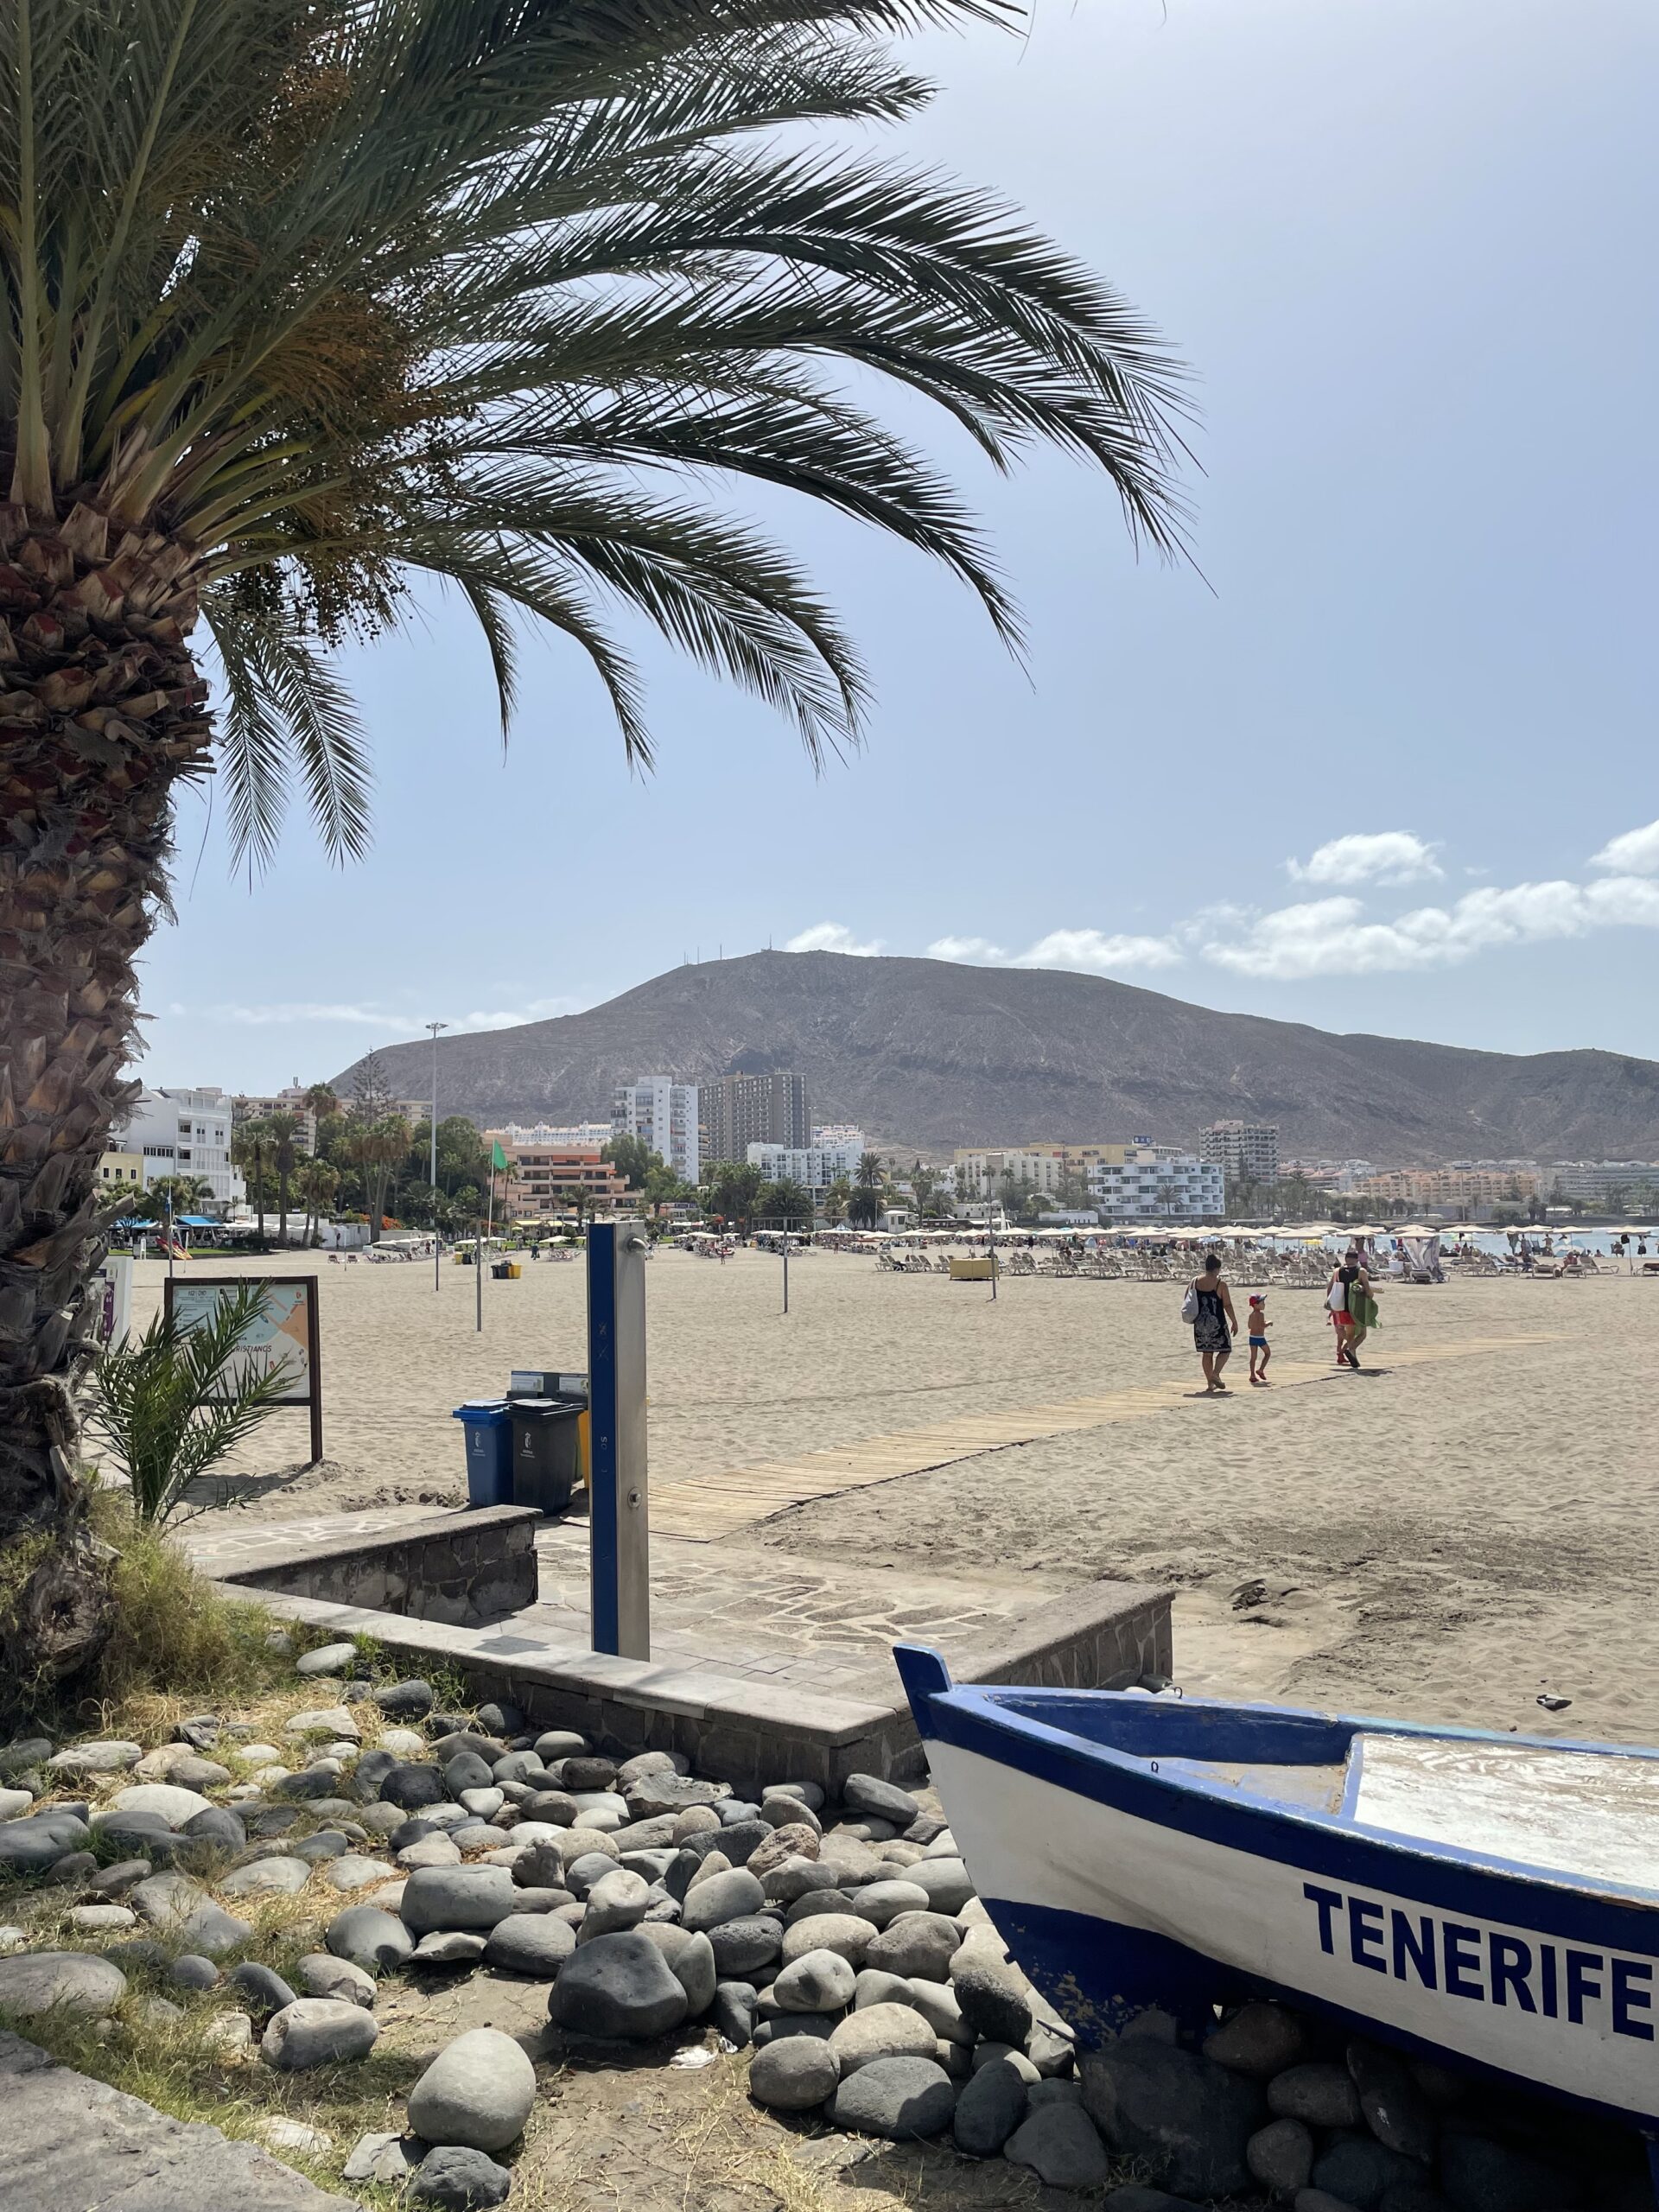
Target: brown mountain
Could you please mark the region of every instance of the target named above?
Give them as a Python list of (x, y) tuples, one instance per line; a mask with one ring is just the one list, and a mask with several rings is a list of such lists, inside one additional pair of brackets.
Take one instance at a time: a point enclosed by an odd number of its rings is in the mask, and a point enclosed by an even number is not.
[[(653, 1073), (697, 1082), (727, 1072), (796, 1068), (807, 1073), (814, 1119), (857, 1122), (877, 1142), (937, 1152), (958, 1145), (1049, 1139), (1191, 1138), (1212, 1119), (1235, 1116), (1277, 1122), (1282, 1154), (1426, 1163), (1468, 1156), (1659, 1158), (1659, 1064), (1591, 1049), (1516, 1056), (1317, 1028), (1207, 1009), (1119, 982), (1058, 971), (977, 968), (922, 959), (763, 952), (721, 962), (680, 966), (588, 1012), (503, 1030), (447, 1037), (440, 1042), (441, 1110), (466, 1112), (483, 1124), (607, 1116), (614, 1084)], [(431, 1082), (430, 1045), (424, 1040), (381, 1049), (378, 1056), (398, 1096), (420, 1096)]]

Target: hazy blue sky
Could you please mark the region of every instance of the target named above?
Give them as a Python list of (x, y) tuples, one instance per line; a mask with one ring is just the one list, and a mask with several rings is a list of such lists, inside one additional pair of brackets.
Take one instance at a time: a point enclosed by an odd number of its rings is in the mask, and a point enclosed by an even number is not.
[(806, 941), (1081, 966), (1218, 1007), (1522, 1051), (1592, 1043), (1659, 1057), (1659, 826), (1652, 733), (1656, 330), (1653, 270), (1659, 17), (1649, 0), (1043, 0), (1028, 43), (988, 34), (926, 43), (943, 92), (907, 149), (1001, 188), (1124, 289), (1192, 363), (1202, 406), (1195, 542), (1205, 577), (1135, 561), (1101, 480), (1052, 458), (1005, 484), (938, 434), (989, 518), (1032, 632), (1029, 682), (947, 582), (841, 522), (801, 511), (791, 525), (866, 644), (880, 696), (867, 753), (817, 781), (781, 725), (659, 650), (646, 653), (662, 765), (651, 783), (630, 780), (595, 684), (577, 657), (537, 649), (521, 727), (503, 764), (481, 646), (461, 613), (433, 599), (420, 632), (353, 659), (379, 757), (378, 841), (366, 866), (332, 872), (302, 821), (262, 884), (229, 882), (223, 840), (192, 800), (180, 819), (178, 925), (158, 934), (146, 967), (149, 1079), (256, 1087), (324, 1075), (432, 1017), (473, 1027), (588, 1006), (689, 956)]

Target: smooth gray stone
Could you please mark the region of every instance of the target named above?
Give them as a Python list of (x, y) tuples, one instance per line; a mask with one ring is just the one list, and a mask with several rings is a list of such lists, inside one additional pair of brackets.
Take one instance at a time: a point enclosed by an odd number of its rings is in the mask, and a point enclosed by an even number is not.
[(917, 1800), (895, 1784), (866, 1773), (849, 1776), (842, 1786), (842, 1798), (849, 1809), (871, 1818), (891, 1821), (897, 1827), (903, 1827), (916, 1818), (922, 1809)]
[(787, 2037), (806, 2036), (827, 2042), (840, 2022), (842, 2015), (829, 2013), (779, 2013), (773, 2017), (759, 2020), (753, 2031), (753, 2042), (757, 2050)]
[(1276, 2194), (1289, 2196), (1308, 2185), (1315, 2152), (1314, 2139), (1309, 2128), (1299, 2120), (1281, 2117), (1251, 2135), (1246, 2147), (1246, 2162), (1254, 2178)]
[(437, 1929), (490, 1930), (513, 1911), (515, 1885), (509, 1869), (488, 1866), (422, 1868), (410, 1874), (405, 1885), (399, 1912), (407, 1928), (416, 1936)]
[(219, 1884), (221, 1894), (237, 1898), (272, 1895), (295, 1895), (307, 1885), (312, 1870), (308, 1861), (285, 1854), (260, 1859), (226, 1874)]
[(518, 2043), (496, 2029), (483, 2027), (463, 2033), (442, 2050), (409, 2092), (407, 2108), (410, 2129), (431, 2145), (464, 2145), (486, 2152), (504, 2149), (520, 2134), (535, 2102), (536, 2080), (533, 2066)]
[(620, 1862), (600, 1852), (582, 1852), (563, 1863), (563, 1886), (568, 1886), (576, 1897), (585, 1898), (597, 1883), (616, 1870)]
[(1359, 2093), (1345, 2066), (1326, 2062), (1312, 2062), (1291, 2067), (1274, 2077), (1267, 2085), (1268, 2108), (1274, 2117), (1298, 2120), (1308, 2126), (1325, 2129), (1355, 2128), (1360, 2125), (1362, 2115)]
[(296, 2001), (296, 1993), (272, 1968), (257, 1961), (244, 1961), (232, 1969), (227, 1980), (243, 1994), (255, 2011), (275, 2012)]
[(246, 1827), (237, 1813), (226, 1806), (211, 1806), (185, 1821), (182, 1833), (191, 1842), (202, 1846), (208, 1853), (222, 1851), (236, 1853), (246, 1847)]
[(653, 1941), (636, 1929), (601, 1937), (578, 1948), (561, 1970), (550, 1999), (550, 2018), (568, 2031), (609, 2039), (649, 2040), (664, 2034), (683, 2021), (688, 2011), (686, 1993)]
[(1026, 2117), (1030, 2090), (1014, 2068), (999, 2063), (972, 2071), (959, 2092), (953, 2122), (953, 2138), (957, 2149), (968, 2156), (983, 2159), (998, 2154)]
[(816, 1859), (793, 1854), (778, 1865), (769, 1868), (761, 1878), (766, 1897), (787, 1908), (811, 1893), (836, 1887), (836, 1876), (832, 1869), (821, 1866)]
[(651, 1903), (649, 1885), (643, 1877), (618, 1866), (590, 1888), (587, 1899), (588, 1910), (582, 1926), (580, 1940), (587, 1942), (633, 1927), (644, 1916)]
[(487, 1701), (478, 1707), (476, 1716), (480, 1726), (493, 1735), (505, 1737), (515, 1736), (525, 1727), (525, 1719), (522, 1709), (508, 1699)]
[[(1427, 2171), (1421, 2164), (1358, 2133), (1326, 2137), (1316, 2155), (1310, 2179), (1311, 2186), (1350, 2203), (1375, 2205), (1389, 2188), (1427, 2180)], [(1553, 2212), (1560, 2202), (1561, 2177), (1553, 2176), (1549, 2192), (1531, 2202), (1530, 2212)], [(1506, 2196), (1502, 2212), (1528, 2212), (1528, 2200), (1523, 2190)], [(1455, 2201), (1460, 2196), (1443, 2160), (1442, 2174)]]
[(182, 1873), (168, 1873), (151, 1876), (129, 1891), (127, 1904), (162, 1934), (177, 1937), (189, 1948), (216, 1959), (244, 1945), (252, 1936), (251, 1923), (230, 1914), (206, 1897), (200, 1887)]
[(880, 2004), (845, 2013), (831, 2037), (843, 2078), (875, 2060), (892, 2057), (935, 2057), (936, 2031), (928, 2021), (910, 2005)]
[(472, 1751), (461, 1751), (445, 1762), (442, 1770), (445, 1783), (452, 1798), (458, 1799), (464, 1789), (488, 1788), (495, 1778), (491, 1764)]
[(54, 1745), (48, 1738), (38, 1738), (15, 1739), (0, 1748), (0, 1780), (9, 1781), (14, 1777), (48, 1763), (54, 1755)]
[[(0, 1823), (0, 1871), (23, 1872), (45, 1872), (69, 1851), (80, 1848), (87, 1841), (87, 1827), (79, 1821), (45, 1815), (31, 1815)], [(143, 1842), (148, 1847), (149, 1834), (143, 1832)]]
[(752, 1983), (728, 1980), (717, 1981), (712, 2010), (714, 2026), (727, 2041), (741, 2050), (753, 2039), (758, 1993)]
[(481, 2151), (462, 2145), (441, 2145), (428, 2151), (407, 2187), (410, 2202), (437, 2206), (441, 2212), (479, 2212), (479, 2209), (499, 2205), (505, 2201), (512, 2187), (512, 2172)]
[(359, 2139), (342, 2171), (342, 2178), (349, 2182), (375, 2181), (395, 2188), (410, 2181), (429, 2147), (417, 2138), (389, 2131), (367, 2133)]
[(338, 1829), (328, 1828), (318, 1831), (292, 1846), (292, 1856), (315, 1863), (345, 1855), (350, 1851), (350, 1839)]
[[(1099, 2134), (1081, 2104), (1060, 2103), (1042, 2106), (1031, 2112), (1004, 2145), (1004, 2155), (1010, 2163), (1029, 2169), (1047, 2186), (1073, 2190), (1097, 2189), (1109, 2176), (1109, 2160)], [(991, 2075), (1004, 2069), (986, 2067), (981, 2072)]]
[(334, 1955), (348, 1961), (369, 1974), (401, 1966), (412, 1954), (415, 1942), (403, 1920), (376, 1906), (365, 1904), (346, 1908), (330, 1923), (323, 1936), (326, 1948)]
[(964, 1945), (951, 1960), (950, 1981), (963, 2018), (977, 2035), (994, 2041), (1024, 2045), (1033, 2026), (1032, 2008), (1016, 1968), (975, 1946)]
[(87, 1894), (108, 1899), (119, 1899), (153, 1872), (152, 1862), (147, 1859), (136, 1858), (118, 1862), (89, 1876), (85, 1885)]
[(917, 1979), (943, 1981), (963, 1941), (961, 1932), (952, 1917), (931, 1911), (901, 1913), (868, 1942), (859, 1963)]
[(871, 1921), (878, 1929), (884, 1929), (901, 1913), (934, 1910), (928, 1892), (915, 1882), (896, 1879), (878, 1881), (863, 1886), (856, 1892), (858, 1915)]
[(353, 1667), (357, 1657), (356, 1646), (346, 1642), (335, 1642), (321, 1646), (302, 1655), (296, 1662), (296, 1671), (303, 1677), (341, 1675)]
[(832, 1886), (811, 1888), (785, 1910), (785, 1925), (791, 1928), (803, 1919), (823, 1914), (854, 1915), (853, 1894), (836, 1885), (831, 1876)]
[(127, 1771), (143, 1756), (142, 1746), (122, 1739), (102, 1739), (67, 1747), (46, 1759), (48, 1771), (61, 1775), (106, 1774)]
[(186, 1953), (180, 1955), (168, 1970), (168, 1980), (177, 1986), (198, 1991), (207, 1991), (218, 1986), (222, 1978), (220, 1969), (210, 1960), (200, 1955)]
[(1357, 2039), (1347, 2047), (1347, 2066), (1359, 2094), (1363, 2116), (1372, 2134), (1387, 2147), (1427, 2164), (1434, 2157), (1438, 2134), (1436, 2118), (1428, 2099), (1393, 2050)]
[(1243, 2193), (1251, 2184), (1244, 2150), (1267, 2115), (1261, 2086), (1205, 2058), (1152, 2039), (1133, 2038), (1077, 2054), (1084, 2106), (1108, 2142), (1120, 2151), (1144, 2159), (1154, 2179), (1178, 2195), (1204, 2197)]
[(485, 1964), (500, 1970), (540, 1979), (554, 1979), (576, 1948), (575, 1930), (566, 1922), (547, 1913), (513, 1912), (500, 1921), (491, 1932), (483, 1955)]
[(809, 1952), (784, 1967), (773, 1982), (771, 1995), (785, 2012), (836, 2012), (853, 2002), (856, 1980), (854, 1968), (840, 1954), (825, 1948)]
[(299, 1962), (298, 1974), (307, 1996), (332, 1998), (372, 2008), (377, 1993), (375, 1982), (370, 1974), (349, 1960), (321, 1953), (307, 1954)]
[(927, 1894), (929, 1910), (954, 1916), (976, 1893), (973, 1884), (963, 1862), (958, 1859), (921, 1859), (911, 1867), (905, 1879), (923, 1889)]
[(127, 1993), (127, 1978), (114, 1962), (100, 1955), (60, 1949), (0, 1956), (0, 2009), (27, 2019), (57, 2007), (83, 2018), (98, 2018), (111, 2013)]
[(695, 1932), (708, 1933), (726, 1923), (758, 1914), (766, 1902), (760, 1879), (743, 1867), (734, 1866), (730, 1871), (709, 1876), (690, 1887), (682, 1903), (682, 1924)]
[(554, 1787), (543, 1762), (534, 1751), (509, 1751), (492, 1763), (492, 1778), (496, 1784), (510, 1782), (527, 1783), (535, 1788), (550, 1788)]
[(855, 2005), (861, 2009), (880, 2003), (912, 2004), (912, 1982), (906, 1978), (880, 1969), (866, 1967), (858, 1973), (855, 1979)]
[(688, 2018), (699, 2018), (712, 2007), (718, 1985), (718, 1973), (712, 1942), (709, 1936), (666, 1923), (645, 1923), (640, 1926), (664, 1955), (687, 1994)]
[[(731, 1797), (729, 1786), (674, 1774), (653, 1774), (639, 1777), (624, 1793), (632, 1815), (638, 1820), (678, 1813), (695, 1804), (719, 1805)], [(572, 1787), (568, 1760), (563, 1781), (566, 1787)]]
[(617, 1772), (615, 1763), (607, 1757), (592, 1753), (567, 1755), (559, 1764), (559, 1785), (576, 1795), (608, 1791), (615, 1783)]
[(448, 1968), (474, 1966), (483, 1958), (486, 1937), (476, 1931), (436, 1930), (422, 1936), (408, 1962), (412, 1968)]
[(941, 2039), (971, 2050), (976, 2040), (975, 2030), (964, 2018), (954, 1990), (950, 1983), (934, 1982), (918, 1978), (908, 1983), (910, 2002)]
[(779, 1922), (768, 1916), (755, 1916), (727, 1922), (708, 1933), (720, 1979), (750, 1979), (779, 1958), (784, 1934)]
[(539, 1735), (532, 1747), (545, 1766), (572, 1757), (584, 1756), (588, 1747), (586, 1739), (577, 1732), (564, 1729), (551, 1729)]
[(1264, 2082), (1298, 2063), (1311, 2054), (1308, 2030), (1301, 2017), (1284, 2005), (1256, 2000), (1245, 2005), (1205, 2040), (1204, 2054), (1219, 2063)]
[(1445, 2193), (1462, 2212), (1541, 2212), (1573, 2200), (1560, 2174), (1541, 2160), (1488, 2137), (1453, 2126), (1446, 2129), (1440, 2145), (1440, 2177)]
[(943, 2068), (933, 2060), (917, 2056), (875, 2059), (842, 2081), (829, 2110), (835, 2126), (851, 2133), (869, 2134), (897, 2141), (917, 2139), (938, 2134), (951, 2126), (957, 2091)]
[(265, 2063), (280, 2070), (296, 2070), (363, 2057), (372, 2050), (378, 2037), (378, 2028), (370, 2012), (352, 2001), (330, 1999), (300, 1999), (272, 2016), (261, 2041), (260, 2054)]
[(97, 1873), (99, 1861), (91, 1852), (73, 1852), (54, 1861), (49, 1871), (48, 1879), (55, 1885), (79, 1887), (90, 1877)]
[(756, 2101), (772, 2110), (802, 2111), (821, 2105), (836, 2092), (840, 2078), (837, 2063), (828, 2044), (803, 2035), (771, 2042), (757, 2050), (749, 2070), (749, 2090)]
[(435, 1700), (430, 1684), (418, 1678), (412, 1678), (374, 1690), (372, 1700), (383, 1713), (396, 1719), (423, 1719), (433, 1710)]

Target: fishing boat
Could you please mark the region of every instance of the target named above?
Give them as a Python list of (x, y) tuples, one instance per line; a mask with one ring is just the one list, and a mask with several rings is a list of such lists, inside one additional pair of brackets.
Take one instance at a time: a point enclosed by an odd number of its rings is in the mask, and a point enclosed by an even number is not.
[(1414, 2050), (1642, 2128), (1659, 2131), (1659, 1752), (1143, 1692), (952, 1685), (944, 1659), (930, 1648), (900, 1644), (894, 1655), (945, 1813), (981, 1896), (1018, 1964), (1088, 2044), (1157, 2006), (1192, 2027), (1213, 2019), (1215, 2005), (1274, 1995)]

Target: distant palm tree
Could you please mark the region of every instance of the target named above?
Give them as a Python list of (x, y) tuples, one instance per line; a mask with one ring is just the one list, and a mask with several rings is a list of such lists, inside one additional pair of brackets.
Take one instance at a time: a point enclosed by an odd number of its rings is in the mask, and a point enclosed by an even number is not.
[(233, 1128), (231, 1148), (232, 1164), (244, 1173), (249, 1192), (257, 1211), (258, 1241), (263, 1247), (266, 1240), (265, 1211), (267, 1166), (270, 1156), (270, 1141), (264, 1121), (257, 1119), (245, 1122)]
[(332, 1163), (314, 1156), (301, 1159), (296, 1170), (295, 1184), (308, 1208), (305, 1238), (308, 1248), (320, 1226), (321, 1210), (333, 1199), (340, 1183), (340, 1171)]
[[(867, 130), (912, 118), (931, 89), (881, 42), (915, 27), (1000, 16), (998, 0), (6, 0), (0, 11), (0, 558), (8, 796), (0, 817), (0, 1092), (14, 1102), (5, 1160), (29, 1195), (0, 1221), (0, 1269), (13, 1313), (0, 1344), (0, 1544), (56, 1534), (0, 1617), (0, 1677), (75, 1664), (108, 1619), (107, 1580), (62, 1465), (73, 1457), (73, 1310), (98, 1255), (98, 1159), (132, 1093), (120, 1076), (135, 1032), (138, 957), (165, 899), (175, 800), (217, 769), (235, 851), (263, 864), (297, 781), (335, 857), (361, 853), (369, 836), (367, 753), (331, 647), (404, 626), (412, 590), (435, 576), (452, 586), (481, 628), (506, 723), (524, 631), (556, 633), (587, 655), (635, 763), (652, 757), (638, 671), (608, 626), (616, 605), (783, 712), (814, 756), (857, 741), (870, 695), (857, 652), (802, 567), (725, 498), (729, 485), (793, 492), (887, 532), (963, 578), (1011, 643), (1019, 622), (979, 531), (937, 465), (874, 411), (872, 394), (931, 401), (1002, 467), (1042, 442), (1100, 466), (1138, 538), (1174, 548), (1177, 372), (1153, 333), (1117, 295), (988, 194), (872, 156)], [(217, 663), (217, 729), (194, 631), (201, 623)], [(37, 1624), (15, 1651), (7, 1623)]]
[(272, 1171), (277, 1179), (279, 1207), (279, 1243), (285, 1247), (287, 1241), (290, 1184), (297, 1160), (302, 1157), (298, 1145), (302, 1126), (296, 1115), (283, 1109), (265, 1117), (264, 1127), (270, 1143)]

